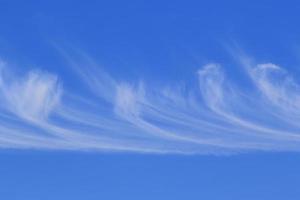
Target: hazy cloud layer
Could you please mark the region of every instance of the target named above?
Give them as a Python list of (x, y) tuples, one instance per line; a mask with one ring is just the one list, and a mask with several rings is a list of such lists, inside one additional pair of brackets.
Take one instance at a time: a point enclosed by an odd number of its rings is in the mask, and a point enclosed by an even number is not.
[(258, 64), (250, 64), (243, 59), (242, 65), (251, 82), (254, 89), (245, 88), (233, 80), (229, 80), (224, 72), (221, 64), (211, 63), (201, 67), (195, 74), (198, 80), (195, 87), (189, 88), (178, 85), (155, 88), (151, 87), (151, 83), (117, 81), (103, 70), (90, 58), (82, 53), (80, 62), (64, 53), (70, 70), (77, 73), (78, 82), (84, 85), (87, 90), (84, 94), (75, 89), (63, 87), (63, 77), (38, 70), (30, 71), (23, 75), (15, 74), (8, 63), (0, 62), (0, 148), (29, 149), (79, 150), (102, 151), (125, 151), (155, 153), (211, 154), (236, 153), (246, 151), (300, 151), (300, 127), (298, 123), (300, 118), (300, 88), (297, 82), (286, 70), (272, 63)]

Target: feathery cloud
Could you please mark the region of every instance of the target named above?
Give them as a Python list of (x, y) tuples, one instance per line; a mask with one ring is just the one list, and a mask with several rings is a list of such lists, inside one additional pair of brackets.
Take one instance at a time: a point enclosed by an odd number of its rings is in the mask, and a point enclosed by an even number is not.
[(64, 54), (72, 70), (76, 71), (82, 83), (86, 84), (90, 93), (88, 97), (75, 90), (62, 87), (63, 78), (46, 72), (34, 70), (23, 76), (10, 73), (6, 73), (8, 69), (7, 64), (1, 62), (0, 73), (0, 148), (11, 148), (60, 149), (107, 151), (126, 151), (156, 153), (210, 154), (234, 153), (238, 152), (259, 150), (264, 151), (299, 151), (300, 136), (298, 123), (300, 114), (300, 94), (299, 86), (292, 76), (279, 66), (269, 63), (264, 64), (242, 63), (252, 82), (255, 90), (245, 92), (242, 86), (237, 86), (235, 80), (229, 80), (220, 64), (210, 63), (200, 68), (197, 73), (198, 81), (198, 90), (190, 88), (177, 86), (158, 88), (151, 88), (151, 85), (138, 83), (136, 84), (116, 81), (102, 69), (86, 54), (82, 54), (78, 62), (71, 56)]

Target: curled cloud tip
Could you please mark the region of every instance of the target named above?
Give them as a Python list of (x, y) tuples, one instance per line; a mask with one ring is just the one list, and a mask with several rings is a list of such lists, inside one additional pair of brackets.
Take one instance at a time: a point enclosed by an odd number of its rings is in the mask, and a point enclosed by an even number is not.
[(10, 77), (6, 81), (3, 77), (1, 78), (2, 82), (1, 88), (2, 94), (5, 99), (7, 103), (8, 109), (15, 114), (25, 119), (38, 120), (45, 120), (51, 112), (59, 103), (61, 95), (62, 89), (57, 77), (53, 75), (44, 72), (34, 71), (30, 71), (26, 77), (18, 78), (20, 77)]
[(213, 108), (218, 104), (222, 103), (224, 96), (224, 90), (223, 85), (225, 77), (220, 65), (218, 64), (209, 64), (207, 65), (206, 65), (198, 71), (199, 85), (202, 96), (209, 107)]
[(137, 88), (134, 88), (133, 86), (126, 83), (122, 83), (118, 85), (117, 86), (116, 90), (115, 105), (115, 109), (116, 113), (124, 117), (137, 117), (140, 113), (140, 108), (139, 103), (143, 100), (144, 96), (144, 92), (142, 88), (141, 87)]

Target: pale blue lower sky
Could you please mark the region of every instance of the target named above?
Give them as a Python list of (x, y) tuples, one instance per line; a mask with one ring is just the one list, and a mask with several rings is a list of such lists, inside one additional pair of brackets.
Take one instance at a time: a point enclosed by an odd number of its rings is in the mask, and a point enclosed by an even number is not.
[(155, 156), (147, 155), (109, 154), (46, 152), (21, 152), (5, 151), (0, 154), (1, 165), (0, 170), (1, 177), (0, 181), (1, 199), (28, 199), (32, 200), (45, 199), (87, 199), (91, 200), (102, 199), (150, 199), (188, 199), (192, 200), (205, 199), (222, 199), (226, 200), (239, 199), (250, 200), (254, 199), (259, 200), (270, 199), (274, 200), (289, 199), (296, 199), (300, 194), (298, 187), (300, 183), (299, 166), (300, 159), (298, 155), (282, 153), (272, 154), (257, 154), (239, 155), (227, 157), (203, 156)]

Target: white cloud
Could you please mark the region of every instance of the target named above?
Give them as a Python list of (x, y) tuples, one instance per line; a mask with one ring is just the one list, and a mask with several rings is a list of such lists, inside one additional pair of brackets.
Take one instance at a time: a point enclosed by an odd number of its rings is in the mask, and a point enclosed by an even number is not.
[(43, 120), (47, 118), (50, 113), (59, 103), (62, 89), (58, 81), (57, 77), (46, 73), (35, 71), (30, 71), (26, 77), (4, 77), (4, 75), (0, 76), (1, 82), (0, 89), (5, 102), (8, 110), (25, 119), (38, 120)]
[[(1, 92), (0, 99), (0, 147), (5, 148), (69, 149), (78, 150), (117, 151), (128, 151), (153, 153), (220, 154), (254, 150), (285, 151), (300, 151), (300, 137), (299, 130), (300, 108), (299, 104), (300, 92), (298, 84), (288, 73), (279, 66), (270, 63), (254, 65), (248, 63), (245, 68), (253, 82), (255, 87), (255, 91), (247, 90), (233, 80), (228, 80), (220, 64), (211, 63), (200, 68), (195, 76), (198, 77), (198, 91), (179, 84), (160, 88), (152, 87), (151, 83), (147, 85), (124, 82), (119, 83), (98, 67), (90, 57), (84, 55), (80, 62), (67, 57), (72, 69), (78, 73), (81, 80), (90, 89), (88, 95), (81, 93), (71, 88), (64, 88), (64, 99), (61, 98), (62, 88), (57, 76), (41, 71), (31, 71), (26, 76), (6, 75), (5, 71), (7, 67), (2, 63), (0, 83)], [(51, 113), (53, 118), (48, 118)]]
[(141, 87), (137, 89), (130, 85), (125, 83), (120, 83), (122, 84), (117, 85), (116, 91), (115, 104), (115, 112), (120, 115), (122, 116), (131, 118), (132, 117), (138, 117), (140, 113), (140, 105), (139, 105), (142, 101), (144, 97), (144, 92), (142, 88)]

